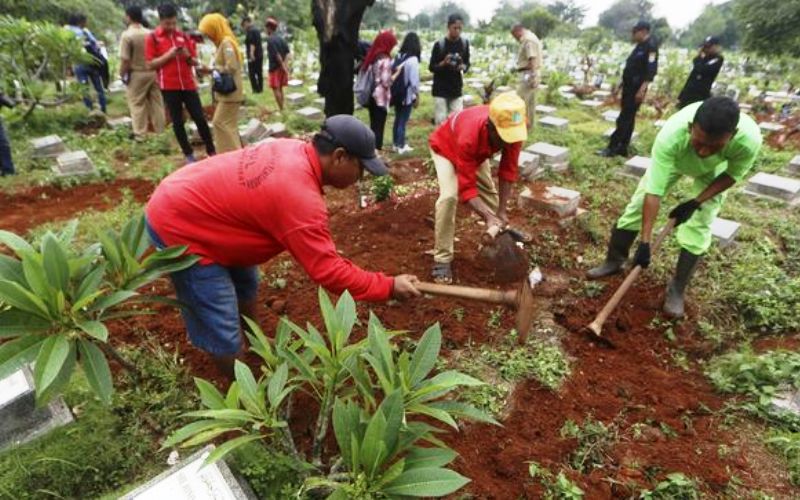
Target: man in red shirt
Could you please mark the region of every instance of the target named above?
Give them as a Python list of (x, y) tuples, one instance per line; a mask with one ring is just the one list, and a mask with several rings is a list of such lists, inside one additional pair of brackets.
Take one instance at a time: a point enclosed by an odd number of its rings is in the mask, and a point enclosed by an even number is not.
[(166, 4), (158, 7), (159, 19), (159, 26), (146, 38), (145, 53), (148, 69), (157, 71), (157, 80), (166, 106), (170, 115), (175, 136), (188, 163), (192, 163), (196, 160), (184, 126), (183, 110), (184, 106), (196, 125), (198, 132), (206, 147), (207, 155), (212, 156), (216, 153), (209, 127), (205, 118), (194, 75), (194, 68), (197, 64), (196, 44), (190, 37), (177, 29), (177, 10), (174, 5)]
[(193, 345), (210, 353), (223, 373), (232, 374), (233, 361), (241, 349), (240, 313), (256, 318), (258, 279), (257, 266), (287, 250), (314, 281), (336, 294), (348, 290), (356, 300), (383, 301), (393, 298), (403, 299), (418, 295), (414, 276), (400, 275), (393, 278), (383, 274), (364, 271), (339, 255), (332, 241), (322, 187), (327, 185), (342, 189), (354, 184), (366, 169), (374, 175), (385, 175), (388, 171), (384, 163), (376, 156), (374, 134), (362, 123), (348, 114), (328, 118), (311, 143), (293, 139), (281, 139), (201, 161), (191, 168), (177, 170), (161, 182), (146, 207), (148, 230), (155, 246), (188, 245), (188, 253), (201, 257), (199, 264), (171, 275), (179, 300), (187, 305), (181, 310)]
[[(435, 240), (433, 278), (440, 283), (452, 283), (452, 262), (454, 258), (454, 244), (457, 206), (459, 199), (485, 220), (488, 228), (494, 226), (503, 227), (507, 225), (506, 209), (513, 182), (517, 181), (518, 161), (522, 144), (527, 138), (526, 113), (525, 104), (513, 91), (498, 96), (487, 106), (477, 106), (453, 114), (434, 131), (429, 140), (433, 162), (436, 170), (440, 193), (435, 206)], [(498, 173), (500, 189), (499, 196), (492, 179), (489, 160), (496, 152), (503, 150)]]

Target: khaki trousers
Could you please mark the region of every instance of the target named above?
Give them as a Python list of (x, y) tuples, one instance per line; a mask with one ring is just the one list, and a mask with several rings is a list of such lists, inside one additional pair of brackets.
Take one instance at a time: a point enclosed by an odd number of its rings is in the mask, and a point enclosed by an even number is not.
[[(454, 258), (454, 243), (456, 224), (456, 216), (459, 199), (459, 193), (458, 178), (453, 164), (446, 158), (431, 151), (440, 191), (435, 207), (435, 236), (434, 261), (438, 263), (451, 263)], [(489, 206), (493, 211), (497, 210), (499, 203), (499, 195), (492, 178), (490, 165), (487, 160), (480, 167), (477, 174), (477, 184), (481, 200)]]
[(140, 71), (135, 71), (130, 73), (130, 80), (126, 88), (126, 95), (132, 119), (132, 127), (134, 135), (138, 137), (144, 136), (148, 130), (148, 123), (152, 123), (154, 133), (162, 133), (165, 125), (165, 114), (162, 96), (157, 84), (154, 72)]
[(529, 128), (535, 128), (535, 117), (536, 97), (537, 87), (532, 87), (525, 81), (521, 77), (517, 89), (518, 96), (525, 102), (527, 115), (527, 123)]
[(463, 97), (459, 97), (450, 99), (439, 97), (434, 97), (434, 116), (435, 124), (438, 125), (442, 123), (452, 114), (463, 110)]
[(218, 100), (212, 121), (213, 127), (213, 136), (215, 148), (217, 153), (224, 153), (240, 149), (242, 146), (241, 139), (239, 135), (238, 124), (239, 110), (241, 106), (242, 102), (219, 102)]

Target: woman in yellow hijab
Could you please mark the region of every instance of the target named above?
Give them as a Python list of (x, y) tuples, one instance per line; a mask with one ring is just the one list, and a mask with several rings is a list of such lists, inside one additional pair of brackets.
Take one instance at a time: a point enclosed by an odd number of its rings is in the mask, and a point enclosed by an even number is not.
[(236, 89), (228, 94), (214, 93), (216, 108), (212, 121), (215, 146), (218, 154), (238, 149), (242, 146), (238, 130), (238, 120), (239, 110), (243, 102), (242, 58), (238, 42), (230, 27), (228, 20), (220, 14), (214, 13), (203, 16), (198, 27), (200, 32), (211, 40), (217, 47), (214, 62), (214, 70), (232, 76), (235, 83)]

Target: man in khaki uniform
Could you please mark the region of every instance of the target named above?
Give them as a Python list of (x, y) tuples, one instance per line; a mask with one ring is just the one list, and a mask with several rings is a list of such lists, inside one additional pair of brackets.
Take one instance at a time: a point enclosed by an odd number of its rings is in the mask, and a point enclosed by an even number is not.
[(517, 92), (526, 104), (528, 124), (530, 128), (534, 126), (536, 101), (536, 91), (540, 82), (540, 70), (542, 63), (542, 47), (541, 42), (537, 36), (522, 25), (517, 23), (512, 29), (511, 33), (520, 45), (515, 71), (520, 74)]
[(140, 7), (132, 6), (126, 10), (126, 19), (128, 27), (122, 34), (120, 44), (120, 76), (127, 86), (126, 94), (132, 120), (133, 133), (135, 138), (140, 139), (147, 133), (148, 123), (152, 123), (153, 129), (156, 133), (162, 132), (165, 125), (165, 115), (163, 101), (160, 90), (156, 81), (156, 73), (147, 69), (145, 58), (145, 39), (151, 32), (142, 25), (142, 11)]

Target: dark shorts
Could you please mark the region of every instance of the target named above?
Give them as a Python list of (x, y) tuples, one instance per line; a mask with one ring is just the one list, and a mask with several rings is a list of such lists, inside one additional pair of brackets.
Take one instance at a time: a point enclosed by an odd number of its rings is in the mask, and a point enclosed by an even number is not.
[[(196, 347), (217, 356), (229, 356), (238, 354), (242, 347), (240, 327), (239, 301), (251, 301), (257, 296), (258, 286), (258, 267), (227, 267), (215, 264), (203, 265), (198, 263), (184, 270), (170, 275), (178, 300), (182, 302), (181, 312), (192, 344)], [(159, 249), (166, 246), (148, 222), (147, 227), (148, 233), (154, 245)]]

